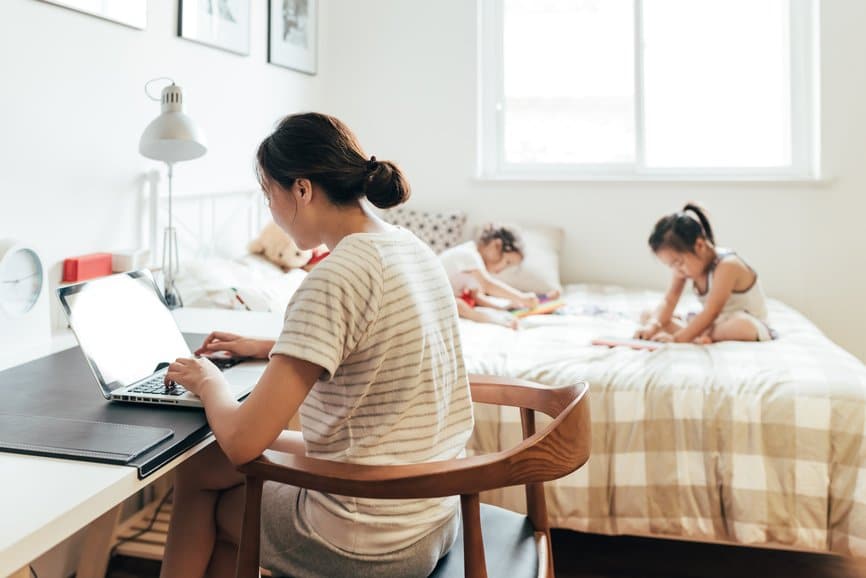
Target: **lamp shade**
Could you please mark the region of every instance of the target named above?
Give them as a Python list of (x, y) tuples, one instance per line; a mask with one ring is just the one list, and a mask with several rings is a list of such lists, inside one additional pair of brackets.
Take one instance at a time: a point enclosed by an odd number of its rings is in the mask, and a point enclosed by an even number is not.
[(204, 155), (207, 150), (207, 141), (203, 132), (191, 118), (183, 112), (183, 97), (181, 87), (171, 84), (163, 89), (161, 100), (162, 113), (146, 127), (140, 139), (139, 150), (143, 156), (168, 163), (172, 163), (194, 159)]

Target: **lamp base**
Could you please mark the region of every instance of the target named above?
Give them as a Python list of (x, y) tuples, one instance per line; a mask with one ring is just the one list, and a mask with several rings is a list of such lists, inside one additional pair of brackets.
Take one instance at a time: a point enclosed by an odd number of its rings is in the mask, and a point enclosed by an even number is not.
[(178, 244), (175, 229), (171, 226), (167, 226), (164, 232), (163, 253), (162, 267), (164, 290), (164, 299), (166, 304), (169, 309), (175, 309), (183, 306), (183, 302), (179, 292), (175, 284), (175, 277), (178, 272)]
[(171, 287), (166, 286), (163, 296), (166, 304), (169, 309), (174, 309), (183, 307), (183, 302), (179, 292), (176, 287), (172, 285)]

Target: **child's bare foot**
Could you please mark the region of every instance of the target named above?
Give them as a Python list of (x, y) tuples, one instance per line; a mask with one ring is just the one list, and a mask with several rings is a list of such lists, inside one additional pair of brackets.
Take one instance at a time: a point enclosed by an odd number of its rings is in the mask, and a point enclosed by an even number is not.
[(561, 291), (559, 289), (556, 289), (540, 294), (539, 297), (542, 301), (547, 301), (554, 300), (558, 299), (561, 295)]
[(699, 336), (692, 341), (696, 344), (703, 345), (708, 345), (713, 343), (712, 338), (706, 333)]
[(511, 329), (517, 329), (518, 325), (518, 319), (509, 313), (505, 312), (500, 313), (492, 311), (478, 311), (482, 321), (483, 322), (502, 325)]

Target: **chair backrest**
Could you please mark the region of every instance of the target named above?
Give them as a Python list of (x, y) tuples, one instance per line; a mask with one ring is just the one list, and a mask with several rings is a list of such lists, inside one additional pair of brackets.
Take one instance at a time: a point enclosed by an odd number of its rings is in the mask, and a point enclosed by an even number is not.
[[(513, 448), (489, 455), (508, 465), (508, 475), (506, 479), (497, 481), (503, 486), (551, 481), (567, 475), (582, 466), (589, 457), (591, 440), (588, 395), (588, 384), (583, 382), (562, 386), (543, 386), (522, 380), (504, 378), (493, 376), (473, 375), (471, 380), (472, 402), (509, 406), (520, 408), (524, 440)], [(554, 419), (544, 429), (536, 433), (534, 414), (538, 410)]]
[[(527, 504), (529, 518), (546, 543), (548, 575), (552, 576), (549, 535), (542, 483), (562, 477), (576, 470), (588, 460), (590, 449), (590, 425), (588, 385), (584, 382), (563, 386), (543, 386), (527, 381), (484, 375), (471, 375), (470, 383), (473, 402), (518, 407), (521, 411), (524, 439), (513, 448), (488, 454), (441, 461), (399, 466), (372, 466), (322, 460), (299, 455), (270, 453), (237, 468), (247, 476), (247, 495), (237, 577), (255, 576), (258, 569), (258, 534), (262, 484), (266, 479), (322, 492), (358, 497), (393, 499), (427, 498), (460, 495), (463, 514), (466, 576), (486, 576), (478, 506), (478, 492), (520, 484), (527, 484)], [(535, 431), (534, 411), (541, 411), (553, 420), (539, 432)]]

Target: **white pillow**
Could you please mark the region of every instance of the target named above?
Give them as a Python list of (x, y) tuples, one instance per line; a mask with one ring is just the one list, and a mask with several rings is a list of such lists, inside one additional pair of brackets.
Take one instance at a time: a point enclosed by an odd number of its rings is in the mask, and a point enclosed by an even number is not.
[(306, 276), (306, 271), (299, 269), (293, 269), (280, 277), (271, 279), (260, 285), (254, 284), (245, 284), (235, 287), (234, 291), (243, 301), (243, 306), (234, 308), (241, 308), (253, 311), (262, 311), (276, 313), (284, 313), (289, 301)]
[(177, 286), (186, 307), (244, 309), (283, 313), (289, 300), (306, 275), (305, 271), (297, 268), (285, 273), (277, 266), (258, 255), (248, 255), (240, 259), (210, 258), (185, 263), (177, 279)]
[(521, 291), (540, 293), (545, 293), (554, 289), (562, 291), (559, 266), (559, 257), (564, 237), (564, 230), (558, 227), (539, 225), (525, 225), (516, 224), (511, 225), (521, 236), (524, 243), (524, 258), (520, 265), (510, 268), (495, 276), (504, 282)]

